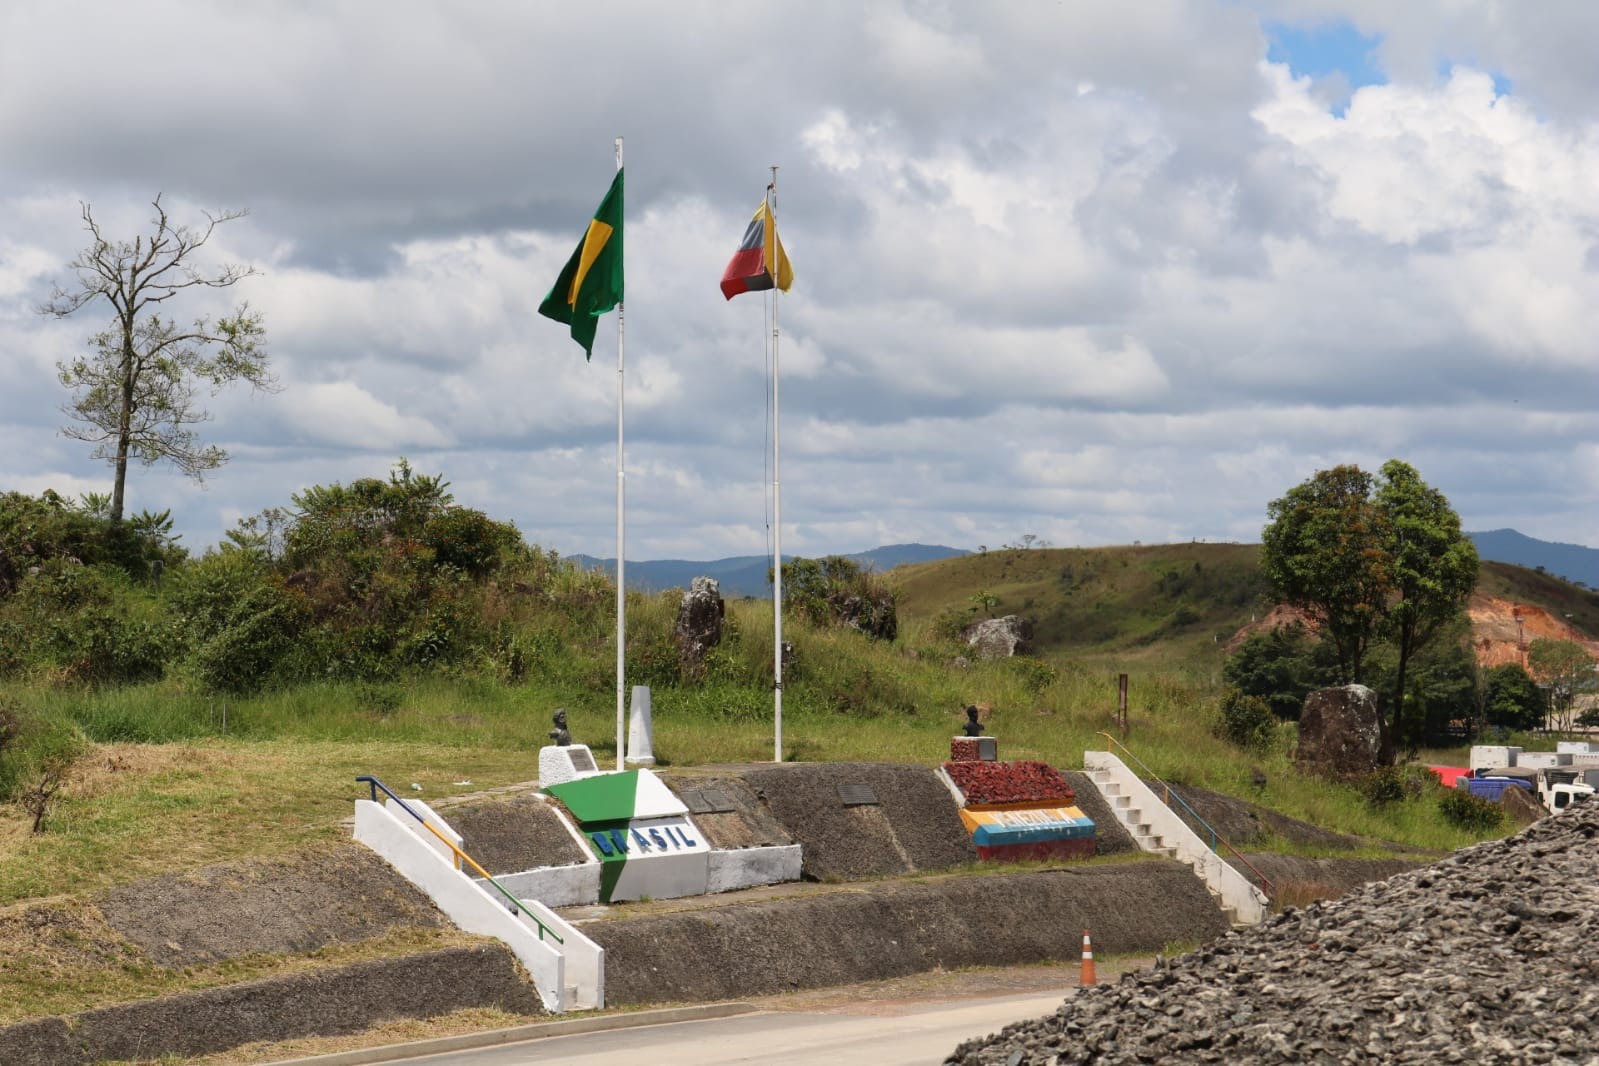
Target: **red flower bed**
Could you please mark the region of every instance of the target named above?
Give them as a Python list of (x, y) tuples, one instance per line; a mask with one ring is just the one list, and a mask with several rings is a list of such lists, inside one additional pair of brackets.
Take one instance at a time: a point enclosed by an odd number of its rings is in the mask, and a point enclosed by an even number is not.
[(1053, 803), (1072, 804), (1075, 800), (1074, 793), (1056, 769), (1041, 761), (996, 762), (946, 762), (942, 767), (970, 804), (991, 804), (1047, 801)]

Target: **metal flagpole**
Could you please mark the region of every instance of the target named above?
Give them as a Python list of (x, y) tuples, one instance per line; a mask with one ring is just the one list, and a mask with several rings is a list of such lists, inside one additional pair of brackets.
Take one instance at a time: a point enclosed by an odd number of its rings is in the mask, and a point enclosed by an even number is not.
[(782, 565), (780, 479), (779, 334), (778, 311), (780, 289), (778, 285), (780, 266), (776, 245), (777, 235), (775, 212), (778, 166), (772, 165), (767, 208), (773, 245), (762, 250), (772, 277), (772, 372), (774, 577), (774, 762), (782, 763), (782, 662), (783, 658), (782, 617), (783, 602), (781, 569)]
[[(616, 754), (618, 771), (624, 770), (624, 684), (626, 637), (625, 610), (625, 476), (623, 419), (624, 375), (624, 303), (618, 301), (617, 364), (616, 527), (616, 591), (617, 595), (616, 670)], [(619, 172), (623, 166), (623, 139), (618, 137), (614, 140), (616, 167)], [(624, 202), (624, 229), (625, 233), (625, 206)]]

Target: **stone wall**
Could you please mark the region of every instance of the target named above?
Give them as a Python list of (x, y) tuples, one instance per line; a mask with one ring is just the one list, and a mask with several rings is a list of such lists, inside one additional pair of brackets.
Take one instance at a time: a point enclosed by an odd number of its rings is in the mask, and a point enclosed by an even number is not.
[(50, 1018), (0, 1029), (0, 1063), (33, 1066), (83, 1066), (99, 1062), (213, 1054), (249, 1043), (360, 1032), (384, 1020), (436, 1016), (469, 1007), (492, 1007), (528, 1015), (544, 1013), (537, 996), (507, 949), (497, 944), (435, 951), (405, 957), (381, 959), (93, 1010), (64, 1019)]
[(1083, 930), (1091, 929), (1096, 952), (1104, 954), (1154, 954), (1173, 944), (1189, 945), (1218, 936), (1228, 927), (1202, 882), (1184, 865), (1162, 859), (1142, 862), (1017, 874), (955, 876), (923, 881), (886, 882), (764, 902), (591, 923), (583, 930), (607, 950), (607, 1005), (708, 1001), (896, 977), (941, 968), (1011, 965), (1080, 959)]

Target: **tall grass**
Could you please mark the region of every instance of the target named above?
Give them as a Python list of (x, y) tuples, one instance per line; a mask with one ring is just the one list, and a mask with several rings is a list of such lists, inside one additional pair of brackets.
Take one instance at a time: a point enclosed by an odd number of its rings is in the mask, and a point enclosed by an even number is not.
[[(40, 836), (27, 835), (21, 810), (0, 808), (0, 902), (97, 888), (134, 877), (250, 853), (266, 854), (343, 834), (358, 774), (371, 772), (431, 800), (533, 778), (555, 707), (566, 707), (573, 738), (590, 746), (602, 766), (616, 761), (615, 645), (587, 597), (583, 625), (508, 618), (509, 639), (524, 644), (520, 670), (497, 660), (383, 681), (318, 681), (244, 697), (205, 695), (181, 675), (154, 683), (97, 687), (38, 677), (0, 685), (0, 697), (51, 723), (77, 731), (92, 746)], [(1357, 790), (1300, 773), (1290, 761), (1291, 729), (1267, 750), (1243, 753), (1213, 735), (1217, 681), (1204, 663), (1158, 661), (1145, 649), (986, 662), (938, 636), (933, 618), (908, 621), (892, 644), (795, 620), (784, 627), (797, 652), (785, 671), (782, 757), (802, 761), (888, 761), (931, 766), (943, 761), (971, 703), (992, 707), (987, 723), (1004, 759), (1039, 759), (1065, 769), (1081, 767), (1083, 750), (1110, 748), (1109, 731), (1162, 780), (1242, 796), (1327, 828), (1424, 848), (1454, 848), (1473, 838), (1446, 824), (1426, 796), (1373, 810)], [(683, 767), (773, 759), (772, 627), (768, 603), (729, 602), (725, 638), (694, 677), (682, 676), (672, 632), (677, 600), (671, 595), (630, 597), (627, 683), (652, 686), (655, 754), (663, 765)], [(1124, 738), (1115, 727), (1119, 672), (1129, 673), (1129, 730)], [(1438, 752), (1429, 761), (1464, 761), (1464, 752)]]

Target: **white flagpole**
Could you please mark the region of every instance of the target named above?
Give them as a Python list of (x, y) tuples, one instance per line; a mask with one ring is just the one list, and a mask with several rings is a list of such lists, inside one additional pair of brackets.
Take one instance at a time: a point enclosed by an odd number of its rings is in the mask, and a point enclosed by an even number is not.
[[(618, 302), (617, 363), (616, 395), (617, 399), (616, 492), (616, 605), (617, 621), (616, 644), (616, 755), (618, 772), (624, 769), (624, 685), (626, 638), (625, 609), (625, 477), (623, 411), (624, 383), (624, 302)], [(623, 166), (623, 139), (619, 137), (614, 140), (616, 168), (619, 172)], [(624, 200), (624, 238), (625, 242), (625, 204)], [(624, 242), (624, 274), (625, 278), (625, 246)]]
[(774, 550), (774, 762), (782, 763), (782, 662), (783, 658), (782, 617), (783, 602), (781, 568), (782, 563), (780, 481), (779, 333), (778, 310), (780, 290), (777, 285), (780, 268), (776, 247), (777, 235), (775, 212), (778, 166), (771, 166), (772, 180), (769, 186), (767, 208), (771, 222), (773, 245), (772, 249), (763, 249), (763, 257), (769, 255), (773, 284), (771, 289), (772, 309), (772, 373)]

